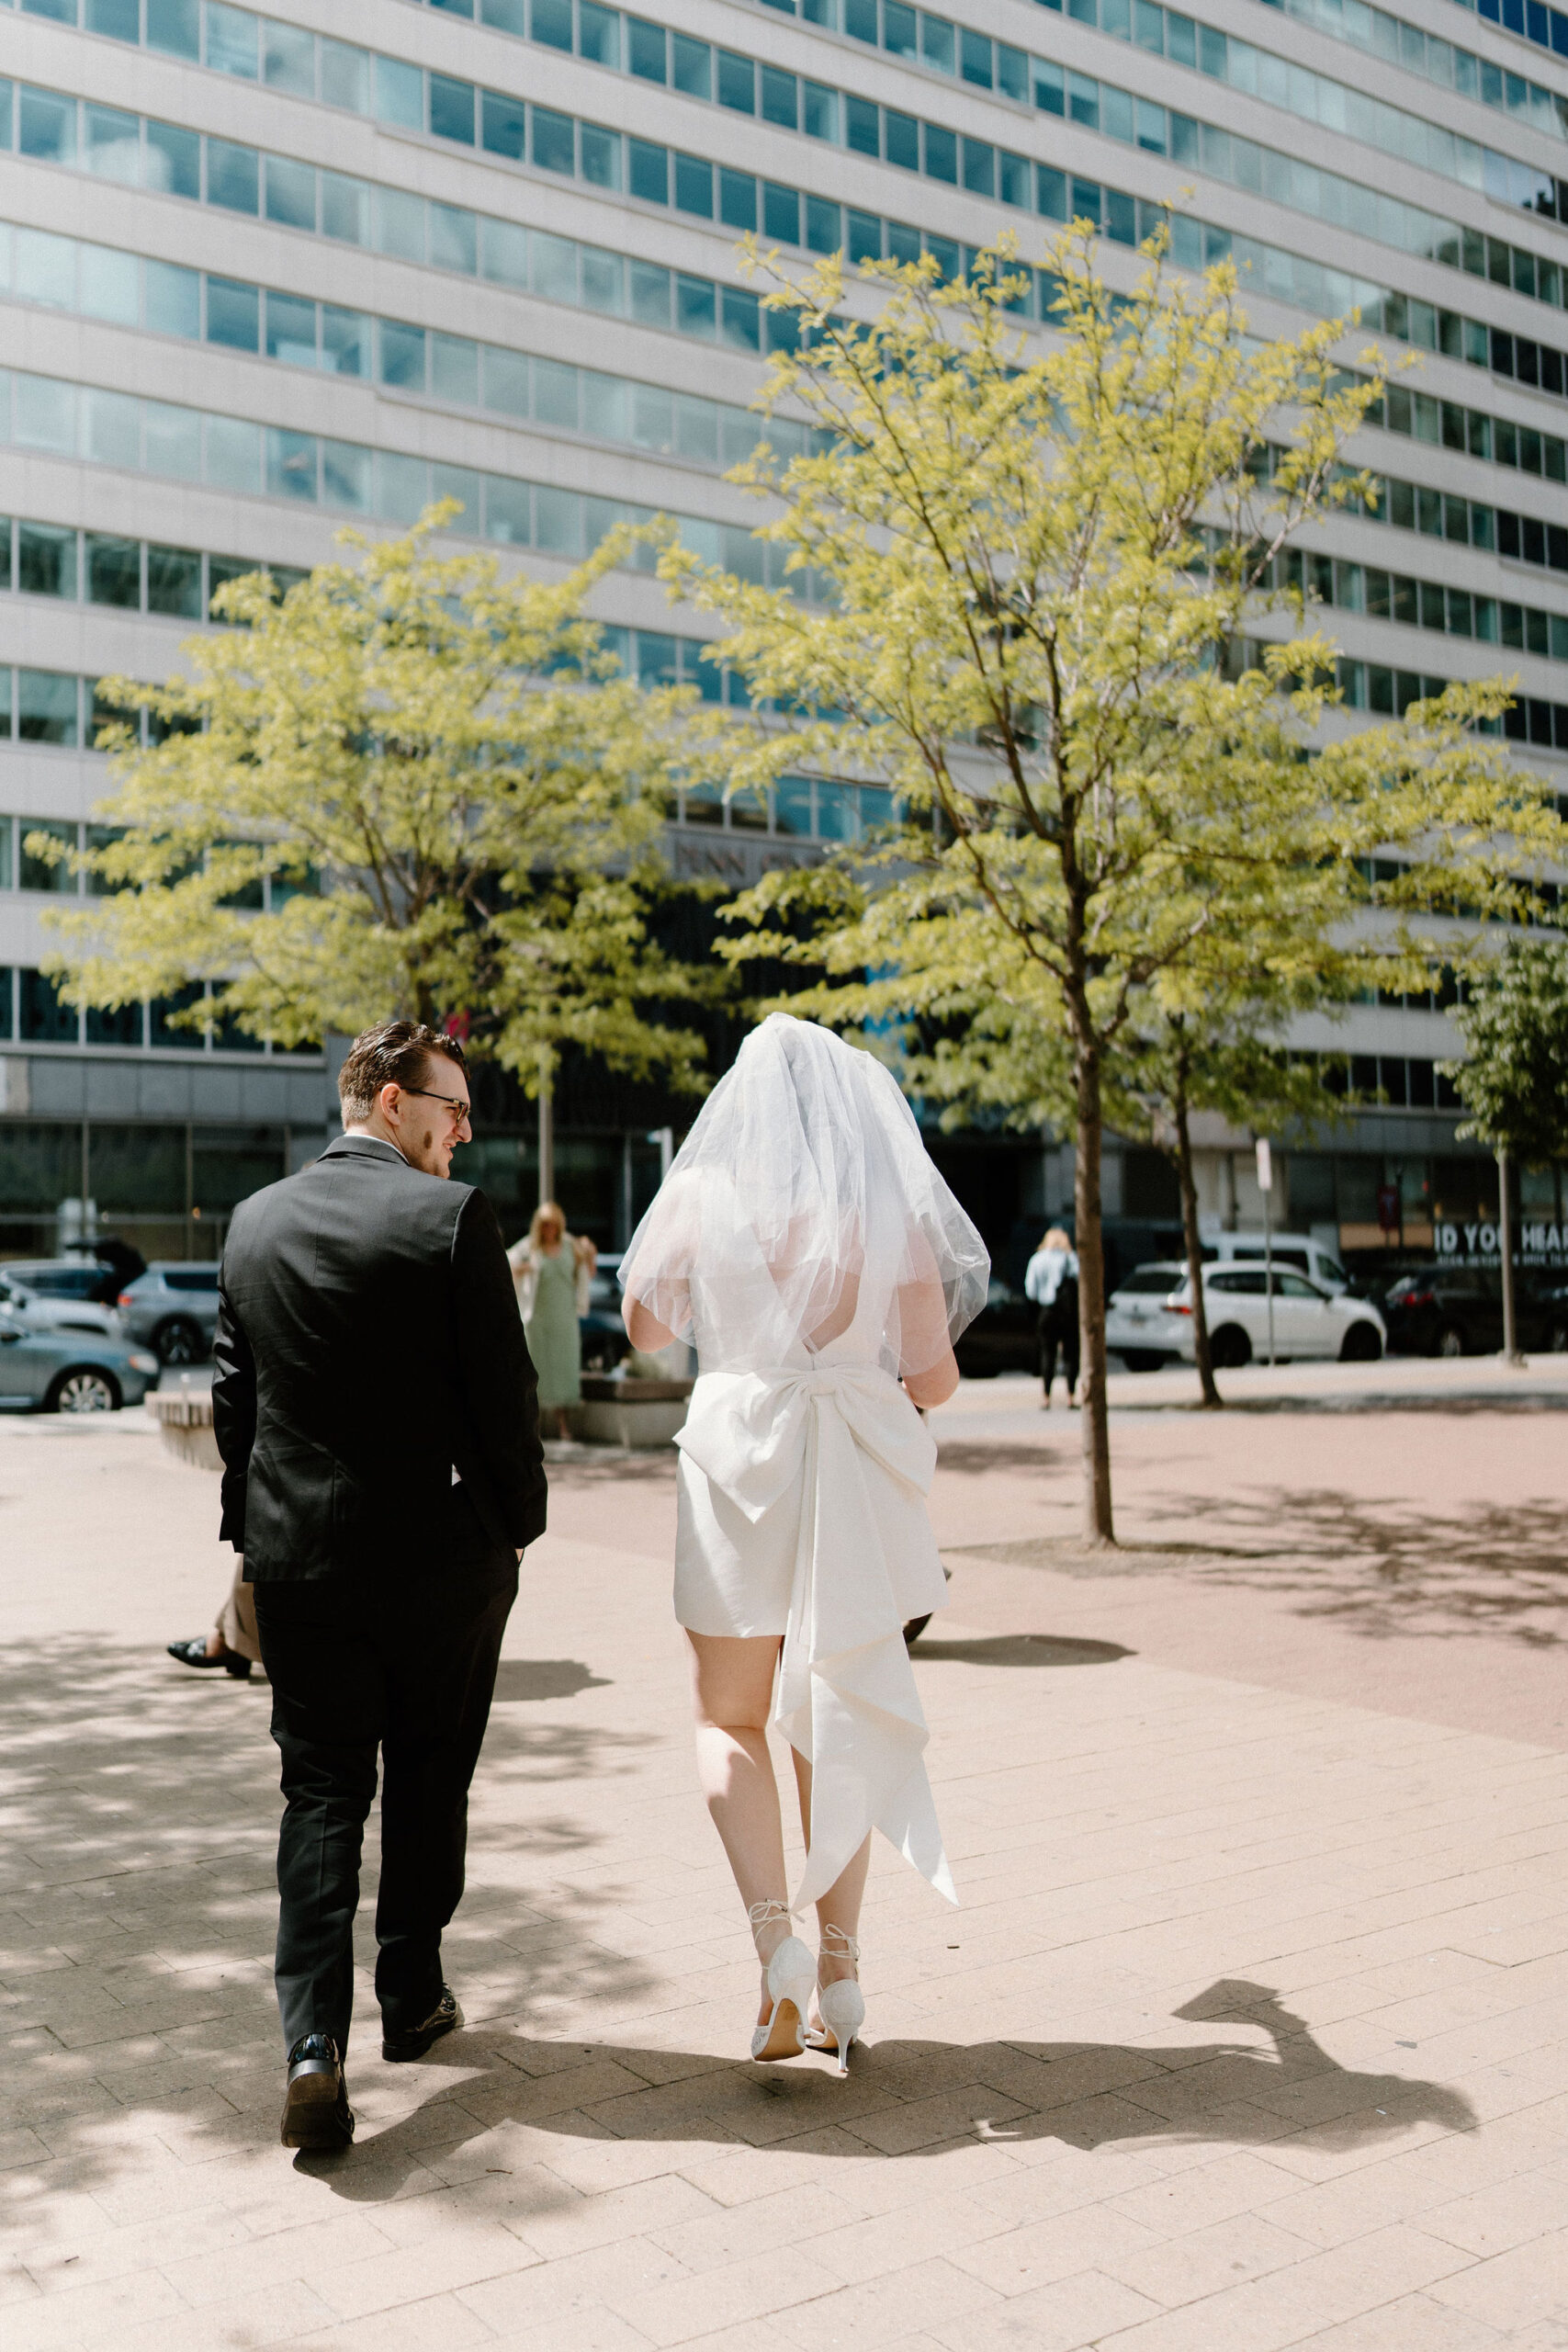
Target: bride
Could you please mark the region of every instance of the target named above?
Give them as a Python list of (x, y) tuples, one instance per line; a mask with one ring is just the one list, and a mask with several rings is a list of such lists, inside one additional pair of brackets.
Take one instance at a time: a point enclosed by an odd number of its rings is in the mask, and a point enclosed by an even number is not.
[[(952, 1344), (986, 1300), (989, 1261), (981, 1239), (927, 1156), (912, 1114), (889, 1071), (819, 1026), (775, 1013), (752, 1033), (704, 1108), (622, 1261), (626, 1330), (639, 1350), (692, 1340), (700, 1368), (680, 1445), (674, 1606), (690, 1647), (700, 1781), (747, 1909), (764, 1977), (753, 2058), (789, 2059), (808, 2045), (837, 2052), (840, 2075), (863, 2019), (856, 1933), (874, 1826), (951, 1901), (955, 1899), (921, 1755), (929, 1737), (900, 1629), (908, 1618), (943, 1606), (945, 1581), (925, 1507), (936, 1448), (916, 1408), (942, 1403), (958, 1384)], [(791, 1747), (808, 1856), (793, 1899), (787, 1890), (780, 1805), (766, 1736), (770, 1706)], [(819, 1959), (793, 1933), (793, 1915), (817, 1906)]]

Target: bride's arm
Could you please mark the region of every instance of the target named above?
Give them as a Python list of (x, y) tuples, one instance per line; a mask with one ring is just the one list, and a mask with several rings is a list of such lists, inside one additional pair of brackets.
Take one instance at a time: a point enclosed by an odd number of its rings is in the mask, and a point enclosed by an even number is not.
[(934, 1277), (900, 1285), (897, 1294), (900, 1355), (904, 1364), (916, 1363), (921, 1368), (903, 1374), (904, 1387), (915, 1404), (925, 1409), (942, 1404), (956, 1391), (960, 1375), (948, 1334), (946, 1303), (942, 1286)]
[(919, 1408), (929, 1408), (944, 1403), (954, 1394), (961, 1376), (950, 1344), (938, 1363), (918, 1374), (905, 1375), (904, 1385), (911, 1399)]
[(656, 1352), (673, 1343), (675, 1335), (660, 1322), (638, 1301), (628, 1298), (624, 1306), (624, 1322), (633, 1347), (643, 1352)]

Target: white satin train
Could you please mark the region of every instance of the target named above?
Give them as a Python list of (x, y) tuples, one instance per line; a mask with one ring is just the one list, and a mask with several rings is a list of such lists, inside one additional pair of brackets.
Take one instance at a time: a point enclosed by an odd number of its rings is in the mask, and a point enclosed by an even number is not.
[(773, 1719), (813, 1768), (810, 1853), (791, 1908), (804, 1911), (832, 1885), (874, 1826), (949, 1900), (957, 1902), (922, 1756), (930, 1736), (902, 1634), (903, 1623), (873, 1487), (882, 1474), (895, 1480), (912, 1500), (928, 1493), (936, 1458), (936, 1444), (898, 1382), (874, 1364), (818, 1363), (807, 1367), (702, 1374), (676, 1443), (752, 1524), (794, 1487), (800, 1493), (799, 1533)]

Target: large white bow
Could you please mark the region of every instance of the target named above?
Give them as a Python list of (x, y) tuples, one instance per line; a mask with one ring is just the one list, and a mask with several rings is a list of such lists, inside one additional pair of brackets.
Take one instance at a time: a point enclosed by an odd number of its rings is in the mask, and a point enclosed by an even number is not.
[(833, 1883), (874, 1825), (947, 1899), (956, 1901), (922, 1758), (929, 1735), (902, 1634), (902, 1622), (875, 1505), (866, 1485), (866, 1458), (921, 1497), (928, 1491), (936, 1460), (936, 1444), (901, 1386), (875, 1365), (818, 1365), (702, 1374), (677, 1443), (752, 1523), (794, 1487), (801, 1496), (800, 1529), (774, 1718), (813, 1770), (810, 1853), (792, 1908), (804, 1910)]

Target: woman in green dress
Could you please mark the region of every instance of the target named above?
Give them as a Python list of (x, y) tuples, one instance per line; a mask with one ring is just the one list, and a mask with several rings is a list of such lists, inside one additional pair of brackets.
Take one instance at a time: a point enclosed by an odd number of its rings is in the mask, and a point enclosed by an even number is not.
[(527, 1238), (508, 1252), (528, 1347), (538, 1377), (538, 1400), (542, 1412), (553, 1412), (560, 1439), (570, 1438), (569, 1408), (581, 1403), (581, 1339), (579, 1318), (588, 1311), (590, 1285), (597, 1256), (591, 1239), (569, 1234), (563, 1213), (555, 1202), (545, 1202), (535, 1211)]

